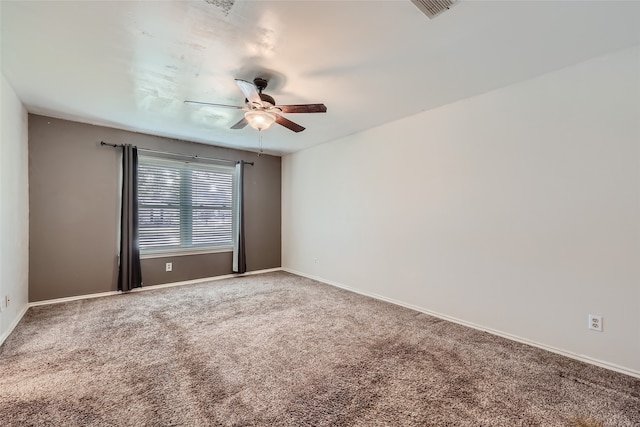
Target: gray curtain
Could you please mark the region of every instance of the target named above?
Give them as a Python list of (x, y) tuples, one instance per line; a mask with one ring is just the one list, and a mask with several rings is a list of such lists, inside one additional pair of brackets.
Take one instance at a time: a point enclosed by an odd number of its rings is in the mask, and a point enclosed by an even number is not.
[(236, 205), (234, 210), (235, 212), (235, 221), (236, 225), (233, 242), (234, 243), (233, 256), (233, 272), (239, 274), (246, 273), (245, 243), (244, 230), (243, 194), (243, 185), (244, 165), (244, 161), (239, 161), (236, 165), (236, 197), (235, 201)]
[(123, 147), (122, 162), (122, 191), (120, 231), (120, 249), (118, 283), (118, 290), (127, 291), (142, 286), (139, 244), (138, 205), (138, 161), (137, 148), (125, 143)]

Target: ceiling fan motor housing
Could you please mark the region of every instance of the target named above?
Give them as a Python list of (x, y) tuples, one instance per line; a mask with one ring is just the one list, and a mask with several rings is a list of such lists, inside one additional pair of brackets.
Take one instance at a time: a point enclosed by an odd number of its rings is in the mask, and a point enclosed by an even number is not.
[(262, 101), (265, 102), (269, 103), (272, 105), (276, 105), (275, 99), (269, 95), (262, 93), (259, 94)]
[[(261, 98), (263, 102), (267, 102), (272, 105), (276, 105), (276, 101), (272, 96), (265, 94), (267, 93), (262, 93), (258, 95), (260, 95), (260, 100)], [(246, 98), (245, 97), (244, 102), (245, 104), (249, 104), (249, 100)]]
[[(271, 106), (277, 105), (276, 104), (275, 99), (269, 95), (263, 93), (259, 93), (259, 95), (262, 101), (271, 104)], [(248, 98), (247, 100), (245, 97), (245, 103), (248, 104), (249, 104)]]

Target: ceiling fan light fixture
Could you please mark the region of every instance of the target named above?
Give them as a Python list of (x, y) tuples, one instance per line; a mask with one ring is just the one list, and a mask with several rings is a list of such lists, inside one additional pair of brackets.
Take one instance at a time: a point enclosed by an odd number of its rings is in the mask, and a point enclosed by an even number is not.
[(324, 104), (307, 104), (277, 105), (274, 98), (261, 91), (267, 87), (267, 80), (260, 78), (256, 78), (253, 83), (240, 79), (236, 79), (236, 84), (245, 96), (245, 106), (240, 106), (210, 103), (198, 101), (183, 101), (188, 104), (192, 104), (226, 108), (239, 109), (245, 111), (243, 118), (239, 121), (230, 127), (230, 129), (242, 129), (248, 125), (259, 131), (268, 129), (274, 122), (296, 133), (304, 131), (304, 127), (282, 116), (278, 113), (324, 113), (328, 110)]
[(251, 127), (260, 131), (267, 129), (274, 123), (276, 119), (275, 114), (266, 111), (260, 110), (253, 110), (245, 112), (245, 118)]

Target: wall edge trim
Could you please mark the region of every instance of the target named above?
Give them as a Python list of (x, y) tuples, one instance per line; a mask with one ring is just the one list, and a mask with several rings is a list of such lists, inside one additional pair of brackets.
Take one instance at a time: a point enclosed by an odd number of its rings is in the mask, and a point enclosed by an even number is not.
[(285, 267), (283, 267), (282, 271), (297, 275), (321, 282), (328, 285), (343, 289), (348, 291), (407, 308), (451, 322), (485, 332), (527, 345), (538, 348), (576, 360), (627, 375), (636, 378), (640, 378), (640, 372), (633, 369), (621, 366), (562, 349), (551, 346), (487, 327), (433, 311), (374, 293), (372, 293), (348, 286), (316, 276)]
[(0, 336), (0, 346), (4, 343), (7, 338), (8, 338), (15, 328), (20, 322), (26, 313), (30, 305), (26, 304), (19, 313), (13, 321), (7, 331), (1, 335)]
[[(231, 274), (195, 279), (184, 281), (162, 284), (146, 286), (133, 289), (129, 292), (133, 293), (142, 292), (166, 288), (221, 280), (230, 278), (261, 274), (283, 270), (281, 267), (274, 268), (251, 271), (249, 271), (243, 274)], [(123, 293), (120, 291), (109, 291), (107, 292), (95, 293), (54, 299), (31, 302), (28, 304), (28, 308), (45, 305), (48, 305), (80, 300), (95, 298), (118, 295)]]

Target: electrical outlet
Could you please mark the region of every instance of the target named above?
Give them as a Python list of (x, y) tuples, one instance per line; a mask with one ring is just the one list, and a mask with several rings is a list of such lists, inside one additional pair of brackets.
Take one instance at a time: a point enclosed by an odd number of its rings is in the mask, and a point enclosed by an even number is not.
[(172, 270), (172, 264), (171, 262), (167, 262), (165, 266), (165, 271), (167, 272), (171, 272)]
[(589, 321), (588, 328), (591, 330), (602, 332), (603, 331), (602, 324), (602, 316), (598, 315), (591, 315), (591, 313), (588, 317)]

